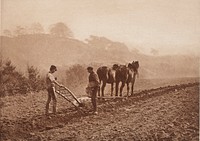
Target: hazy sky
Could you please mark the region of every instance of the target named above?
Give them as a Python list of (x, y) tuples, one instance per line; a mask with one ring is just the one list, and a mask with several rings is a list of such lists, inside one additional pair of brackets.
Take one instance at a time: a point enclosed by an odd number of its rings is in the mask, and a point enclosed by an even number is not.
[(159, 50), (160, 54), (189, 53), (199, 53), (200, 41), (200, 0), (1, 0), (1, 29), (14, 29), (14, 27), (18, 25), (27, 26), (33, 23), (39, 22), (44, 26), (47, 32), (49, 25), (50, 25), (60, 21), (66, 23), (71, 29), (77, 39), (83, 40), (91, 35), (104, 36), (112, 40), (126, 43), (131, 48), (137, 47), (142, 52), (149, 53), (152, 48)]

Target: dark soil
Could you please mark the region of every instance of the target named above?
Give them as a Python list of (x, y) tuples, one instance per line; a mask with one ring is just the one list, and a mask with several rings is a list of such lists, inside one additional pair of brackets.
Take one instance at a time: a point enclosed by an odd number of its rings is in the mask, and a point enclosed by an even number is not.
[[(44, 140), (73, 141), (73, 140), (80, 141), (94, 140), (95, 141), (130, 141), (134, 140), (149, 141), (155, 140), (172, 141), (199, 141), (199, 83), (188, 83), (190, 84), (185, 84), (155, 88), (157, 89), (144, 90), (134, 94), (134, 96), (122, 99), (111, 99), (104, 101), (99, 101), (98, 104), (99, 114), (95, 115), (91, 114), (88, 109), (83, 108), (84, 112), (78, 111), (72, 107), (66, 107), (66, 105), (62, 105), (56, 116), (52, 115), (48, 118), (40, 112), (45, 109), (42, 104), (43, 101), (41, 97), (36, 98), (32, 97), (33, 104), (31, 106), (24, 102), (31, 98), (29, 97), (24, 97), (20, 96), (16, 98), (7, 98), (2, 99), (3, 103), (1, 106), (2, 113), (1, 118), (1, 140), (33, 140), (37, 141)], [(22, 106), (18, 111), (15, 106), (17, 104)], [(5, 110), (10, 110), (9, 112)]]

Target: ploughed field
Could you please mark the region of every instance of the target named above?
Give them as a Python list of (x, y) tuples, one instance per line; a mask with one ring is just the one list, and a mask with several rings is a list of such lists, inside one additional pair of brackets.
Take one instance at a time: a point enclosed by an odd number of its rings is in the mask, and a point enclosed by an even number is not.
[[(150, 140), (172, 140), (199, 141), (199, 78), (183, 78), (179, 79), (160, 79), (144, 80), (140, 79), (136, 80), (135, 91), (134, 96), (124, 99), (111, 99), (104, 101), (99, 101), (98, 109), (100, 114), (94, 115), (89, 112), (89, 107), (84, 109), (84, 113), (76, 110), (72, 105), (59, 96), (58, 97), (58, 114), (47, 118), (44, 115), (44, 109), (47, 98), (47, 92), (32, 93), (25, 96), (19, 95), (1, 98), (0, 139), (3, 140), (33, 140), (37, 141), (42, 140), (54, 140), (63, 141), (67, 140), (71, 141), (75, 140), (80, 141), (95, 140), (93, 141), (114, 140), (118, 141), (129, 140)], [(74, 89), (73, 91), (79, 94), (83, 91), (82, 96), (86, 92), (80, 89)], [(124, 89), (124, 93), (126, 93), (126, 86)], [(107, 90), (109, 92), (109, 84)]]

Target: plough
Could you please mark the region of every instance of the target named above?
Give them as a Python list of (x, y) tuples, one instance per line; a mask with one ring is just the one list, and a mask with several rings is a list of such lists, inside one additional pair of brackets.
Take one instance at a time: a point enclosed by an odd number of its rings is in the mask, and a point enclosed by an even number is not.
[[(66, 87), (61, 87), (55, 91), (56, 93), (72, 104), (77, 110), (82, 112), (85, 113), (83, 109), (79, 107), (84, 107), (84, 103), (81, 102), (75, 95), (75, 94)], [(97, 97), (97, 99), (124, 99), (124, 98), (126, 99), (127, 97)]]
[[(81, 103), (75, 95), (66, 87), (61, 87), (61, 88), (55, 91), (55, 92), (69, 102), (74, 106), (75, 106), (76, 109), (80, 109), (80, 107), (83, 107), (83, 103)], [(74, 102), (75, 100), (78, 104), (77, 106)]]

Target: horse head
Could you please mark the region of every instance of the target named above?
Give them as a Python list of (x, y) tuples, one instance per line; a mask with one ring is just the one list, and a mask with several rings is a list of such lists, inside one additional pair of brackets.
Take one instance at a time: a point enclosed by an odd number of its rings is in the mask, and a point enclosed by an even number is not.
[(139, 63), (139, 61), (133, 61), (132, 64), (132, 68), (134, 71), (134, 72), (138, 73)]
[(113, 70), (117, 70), (119, 67), (119, 65), (117, 64), (113, 64), (112, 68)]

